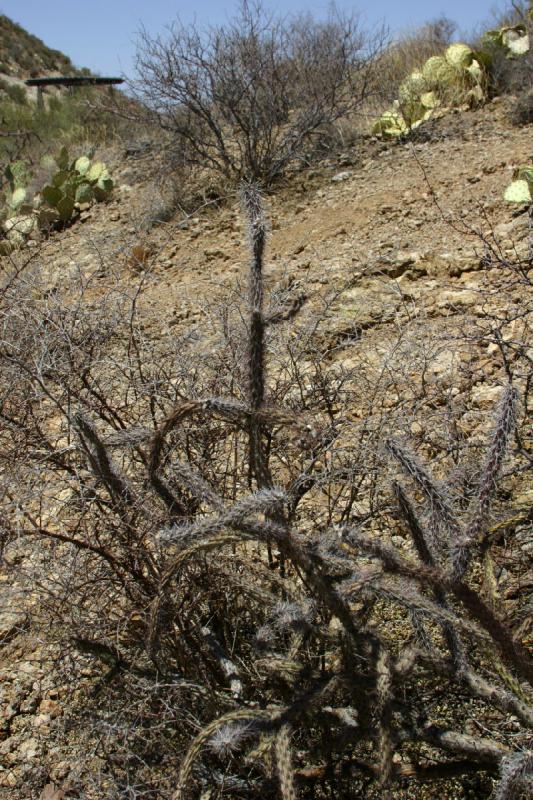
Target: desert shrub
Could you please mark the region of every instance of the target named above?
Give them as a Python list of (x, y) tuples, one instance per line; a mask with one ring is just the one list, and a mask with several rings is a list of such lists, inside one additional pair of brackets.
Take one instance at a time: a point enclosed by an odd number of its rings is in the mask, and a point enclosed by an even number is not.
[[(513, 506), (513, 486), (532, 459), (523, 433), (522, 410), (530, 401), (531, 282), (524, 264), (502, 262), (511, 295), (521, 294), (517, 311), (477, 318), (464, 343), (497, 344), (506, 371), (493, 421), (485, 424), (481, 440), (461, 435), (458, 410), (446, 392), (425, 382), (430, 349), (425, 320), (410, 316), (382, 353), (361, 354), (351, 367), (338, 360), (326, 337), (338, 295), (329, 296), (301, 325), (291, 320), (307, 298), (295, 283), (267, 298), (264, 289), (265, 218), (257, 189), (247, 186), (243, 197), (251, 250), (246, 298), (228, 295), (219, 313), (210, 302), (205, 323), (190, 335), (150, 336), (150, 317), (137, 318), (141, 286), (104, 296), (78, 276), (62, 297), (41, 286), (32, 260), (14, 262), (2, 285), (0, 371), (2, 531), (7, 566), (13, 549), (35, 542), (26, 578), (19, 554), (13, 563), (19, 580), (40, 588), (40, 608), (53, 614), (58, 656), (79, 700), (79, 722), (98, 741), (102, 774), (91, 772), (97, 796), (183, 798), (191, 791), (244, 797), (380, 796), (397, 781), (460, 781), (469, 781), (476, 797), (488, 797), (500, 770), (499, 798), (509, 800), (526, 787), (531, 774), (528, 730), (533, 724), (527, 693), (533, 669), (526, 647), (527, 609), (509, 605), (495, 589), (493, 556), (501, 538), (527, 529), (529, 507)], [(404, 433), (420, 413), (429, 436), (415, 447)], [(483, 720), (477, 729), (464, 731), (471, 718)], [(215, 347), (212, 337), (218, 312), (220, 334)], [(487, 245), (487, 263), (499, 254)]]
[[(21, 85), (12, 84), (0, 79), (0, 92), (1, 93), (15, 103), (21, 105), (25, 105), (27, 102), (27, 95), (25, 89)], [(0, 93), (0, 99), (2, 95)]]
[[(513, 2), (488, 25), (484, 26), (484, 31), (478, 36), (474, 46), (486, 52), (490, 64), (491, 90), (492, 94), (517, 94), (526, 91), (532, 86), (533, 78), (533, 51), (531, 45), (533, 38), (533, 6), (529, 0), (524, 0), (520, 2)], [(514, 28), (522, 36), (529, 36), (529, 51), (514, 55), (498, 38), (497, 33), (503, 31), (511, 31), (514, 35)]]
[(288, 167), (296, 163), (332, 123), (349, 115), (359, 108), (374, 88), (375, 63), (384, 41), (383, 33), (371, 35), (363, 31), (357, 19), (333, 10), (326, 22), (315, 21), (310, 15), (293, 18), (281, 18), (266, 13), (260, 6), (243, 2), (235, 19), (228, 24), (202, 31), (195, 25), (185, 26), (178, 22), (170, 28), (168, 36), (153, 38), (145, 31), (140, 34), (137, 58), (137, 95), (154, 114), (158, 122), (178, 138), (185, 161), (214, 169), (232, 181), (260, 179), (266, 186), (279, 178)]
[(519, 94), (528, 91), (533, 84), (533, 54), (531, 50), (527, 54), (512, 58), (501, 48), (487, 46), (487, 51), (491, 60), (491, 91), (495, 94)]

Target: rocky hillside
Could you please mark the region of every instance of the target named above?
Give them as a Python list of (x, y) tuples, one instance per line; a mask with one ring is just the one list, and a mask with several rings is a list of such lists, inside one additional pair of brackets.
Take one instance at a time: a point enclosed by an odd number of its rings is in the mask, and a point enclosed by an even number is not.
[[(486, 93), (479, 104), (437, 110), (406, 137), (347, 131), (344, 148), (297, 165), (264, 196), (265, 226), (256, 187), (238, 189), (204, 169), (187, 170), (164, 134), (123, 107), (121, 128), (76, 95), (57, 96), (37, 115), (20, 84), (30, 74), (73, 72), (71, 62), (3, 17), (0, 21), (1, 86), (14, 146), (6, 152), (6, 237), (17, 224), (27, 228), (0, 256), (0, 800), (222, 800), (320, 800), (334, 796), (342, 800), (494, 800), (518, 800), (531, 766), (529, 687), (533, 641), (531, 430), (533, 267), (532, 209), (527, 200), (508, 204), (503, 195), (517, 167), (533, 163), (531, 124), (511, 113), (517, 98)], [(16, 153), (21, 130), (29, 140), (31, 175)]]
[(44, 74), (82, 74), (74, 66), (69, 58), (59, 51), (47, 47), (42, 40), (31, 34), (22, 27), (4, 15), (0, 15), (0, 73), (13, 78), (25, 79), (40, 76)]
[[(271, 230), (268, 243), (267, 276), (270, 288), (283, 287), (283, 302), (298, 326), (313, 318), (329, 296), (323, 323), (315, 332), (315, 347), (341, 368), (362, 363), (385, 374), (394, 362), (391, 342), (409, 341), (412, 350), (425, 351), (423, 417), (407, 420), (405, 433), (418, 446), (431, 449), (435, 444), (431, 416), (446, 395), (453, 403), (458, 436), (477, 442), (485, 438), (487, 415), (492, 415), (505, 379), (505, 364), (498, 357), (497, 342), (478, 336), (483, 345), (469, 343), (488, 320), (504, 316), (513, 322), (510, 336), (522, 336), (520, 310), (531, 306), (530, 288), (516, 279), (506, 265), (531, 259), (531, 232), (526, 213), (517, 213), (501, 199), (515, 167), (533, 158), (531, 127), (513, 128), (507, 120), (505, 99), (497, 98), (481, 110), (450, 114), (434, 122), (412, 142), (385, 143), (376, 139), (305, 172), (267, 199)], [(138, 285), (138, 308), (146, 334), (157, 337), (190, 329), (204, 352), (217, 347), (221, 336), (209, 317), (212, 305), (231, 296), (241, 279), (248, 255), (238, 199), (230, 197), (219, 207), (207, 205), (185, 219), (180, 213), (166, 223), (151, 228), (150, 217), (159, 199), (157, 185), (146, 176), (153, 157), (149, 147), (108, 157), (117, 186), (113, 201), (82, 211), (81, 222), (35, 247), (34, 267), (42, 269), (41, 297), (54, 298), (81, 277), (89, 296), (105, 296), (113, 287)], [(3, 584), (0, 624), (1, 728), (0, 798), (98, 797), (88, 786), (104, 763), (99, 755), (84, 756), (83, 732), (62, 722), (68, 717), (71, 692), (53, 666), (54, 651), (41, 634), (38, 593), (29, 594), (20, 575), (11, 585)], [(526, 611), (533, 586), (531, 528), (523, 528), (514, 541), (511, 554), (499, 550), (493, 570), (498, 592), (508, 603), (508, 617), (518, 620), (524, 644), (533, 644)], [(398, 414), (420, 374), (395, 375), (383, 401), (385, 410)], [(516, 510), (532, 508), (533, 492), (527, 479), (516, 482), (514, 502)], [(355, 421), (372, 412), (371, 398), (363, 398), (348, 411)], [(442, 797), (489, 797), (490, 788), (473, 795), (455, 783)], [(394, 798), (413, 797), (398, 790)]]

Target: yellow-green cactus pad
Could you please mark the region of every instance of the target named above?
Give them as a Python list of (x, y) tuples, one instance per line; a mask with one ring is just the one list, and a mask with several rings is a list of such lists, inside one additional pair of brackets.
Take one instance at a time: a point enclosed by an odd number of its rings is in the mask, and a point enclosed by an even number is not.
[(471, 106), (477, 106), (485, 101), (486, 97), (485, 93), (483, 89), (479, 84), (470, 89), (466, 94), (465, 99), (467, 103)]
[(440, 105), (440, 101), (435, 92), (427, 92), (422, 94), (420, 99), (423, 106), (427, 109), (432, 109), (436, 108)]
[(399, 111), (391, 110), (384, 113), (375, 124), (373, 128), (373, 133), (390, 136), (398, 136), (408, 131), (409, 128)]
[(20, 208), (24, 202), (26, 198), (27, 193), (25, 189), (21, 187), (15, 189), (8, 200), (8, 204), (11, 209), (16, 210)]
[(91, 167), (91, 163), (90, 159), (86, 156), (80, 156), (75, 162), (74, 167), (77, 172), (81, 175), (85, 175)]
[(426, 83), (421, 71), (415, 71), (408, 76), (408, 78), (399, 86), (399, 96), (400, 102), (410, 101), (417, 98), (428, 89)]
[(480, 63), (475, 59), (474, 59), (471, 64), (467, 67), (466, 71), (476, 84), (482, 84), (485, 78), (485, 73)]
[(433, 56), (427, 60), (423, 67), (422, 72), (424, 78), (428, 85), (428, 88), (436, 88), (440, 86), (446, 87), (451, 86), (457, 81), (457, 72), (447, 61), (444, 57), (438, 56)]
[(532, 186), (527, 180), (514, 180), (507, 188), (504, 195), (504, 199), (508, 202), (513, 203), (525, 203), (529, 204), (533, 201)]
[(463, 69), (470, 66), (474, 58), (474, 54), (472, 50), (468, 45), (461, 43), (457, 43), (450, 45), (446, 51), (445, 56), (446, 61), (453, 67), (457, 69)]

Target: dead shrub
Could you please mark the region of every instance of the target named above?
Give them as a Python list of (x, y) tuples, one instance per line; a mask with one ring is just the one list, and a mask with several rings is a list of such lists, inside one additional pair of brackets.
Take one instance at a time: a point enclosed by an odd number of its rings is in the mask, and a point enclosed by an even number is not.
[(158, 123), (176, 137), (184, 160), (189, 163), (211, 168), (234, 183), (243, 180), (259, 180), (265, 185), (270, 185), (312, 148), (329, 126), (359, 109), (373, 90), (376, 61), (386, 38), (382, 31), (372, 34), (365, 32), (355, 17), (346, 15), (333, 8), (326, 22), (317, 22), (309, 15), (284, 19), (268, 13), (258, 4), (243, 2), (235, 19), (225, 25), (202, 30), (195, 25), (173, 24), (167, 37), (152, 38), (145, 30), (140, 35), (137, 62), (138, 79), (135, 84), (137, 95), (152, 112)]

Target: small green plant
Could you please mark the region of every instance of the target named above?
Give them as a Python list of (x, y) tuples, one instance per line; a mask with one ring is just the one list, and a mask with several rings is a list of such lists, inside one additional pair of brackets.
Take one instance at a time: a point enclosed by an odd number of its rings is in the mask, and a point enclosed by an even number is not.
[(507, 202), (532, 205), (533, 201), (533, 165), (522, 165), (515, 170), (513, 174), (513, 180), (507, 187), (504, 194), (504, 198)]
[(23, 246), (28, 237), (37, 229), (46, 230), (55, 225), (63, 225), (72, 220), (78, 211), (81, 204), (106, 200), (113, 189), (113, 182), (105, 164), (97, 161), (93, 162), (85, 155), (71, 161), (67, 148), (64, 146), (56, 158), (44, 157), (43, 166), (50, 166), (50, 161), (57, 170), (48, 183), (29, 202), (27, 186), (31, 173), (26, 164), (20, 160), (7, 167), (4, 173), (10, 187), (4, 194), (4, 205), (0, 212), (0, 219), (5, 238), (0, 244), (0, 254), (4, 255), (19, 247)]
[(67, 223), (73, 217), (77, 205), (107, 199), (113, 188), (113, 182), (104, 163), (100, 162), (91, 163), (89, 156), (82, 156), (71, 162), (67, 150), (64, 146), (56, 160), (59, 170), (52, 178), (49, 184), (43, 187), (40, 196), (42, 203), (38, 210), (40, 221), (47, 225), (54, 222)]
[(27, 165), (21, 161), (16, 161), (5, 169), (4, 176), (9, 186), (3, 194), (4, 205), (0, 212), (1, 226), (6, 238), (0, 242), (0, 255), (7, 255), (14, 249), (23, 245), (26, 239), (33, 231), (36, 223), (32, 215), (33, 206), (27, 204), (27, 191), (25, 187), (31, 175)]
[[(27, 105), (27, 93), (23, 86), (19, 84), (11, 84), (0, 78), (0, 98), (6, 97), (14, 103), (21, 105)], [(0, 64), (0, 72), (2, 72)]]

